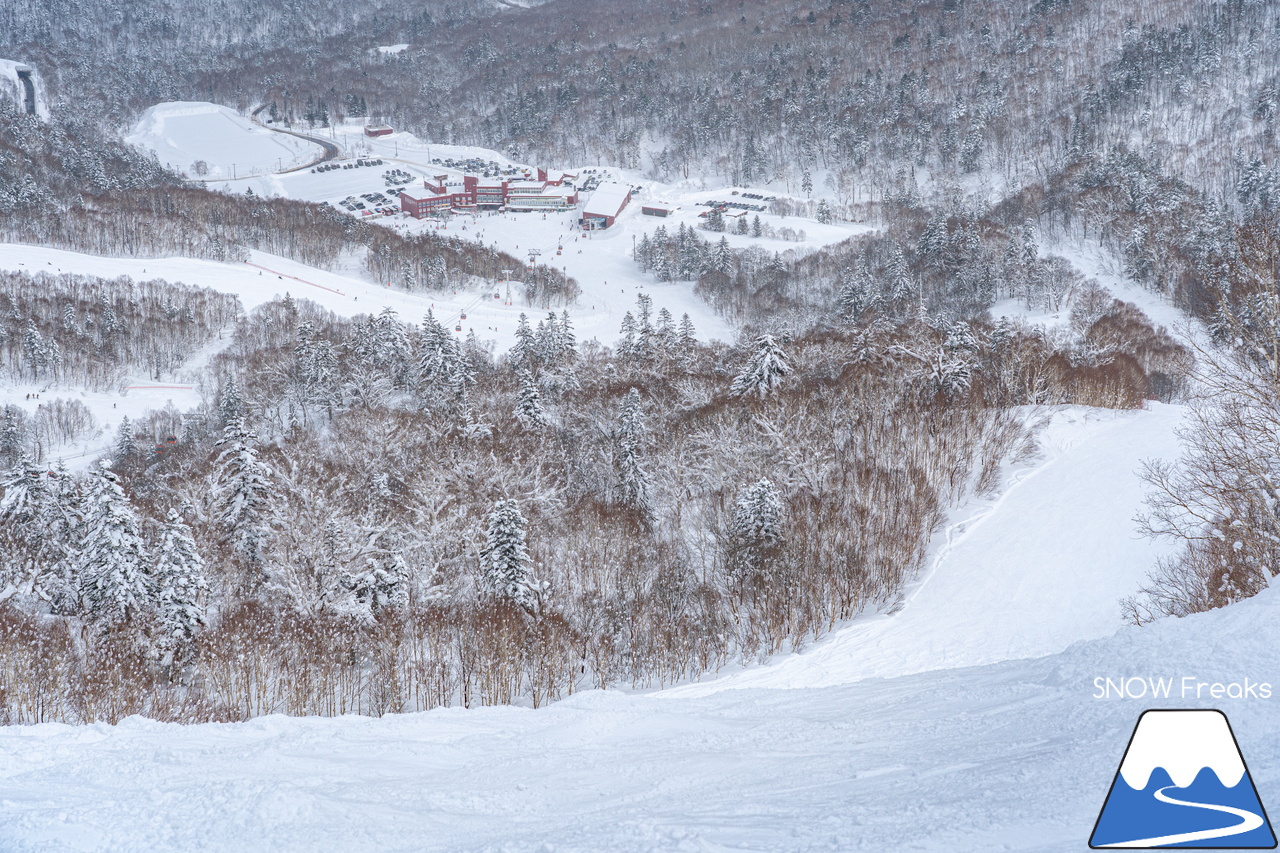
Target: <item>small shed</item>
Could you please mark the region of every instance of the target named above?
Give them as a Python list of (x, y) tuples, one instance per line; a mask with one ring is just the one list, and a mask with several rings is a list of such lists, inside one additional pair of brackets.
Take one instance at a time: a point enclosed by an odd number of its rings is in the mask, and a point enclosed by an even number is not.
[(392, 127), (387, 125), (371, 125), (365, 127), (364, 132), (367, 137), (379, 137), (392, 134), (394, 131)]

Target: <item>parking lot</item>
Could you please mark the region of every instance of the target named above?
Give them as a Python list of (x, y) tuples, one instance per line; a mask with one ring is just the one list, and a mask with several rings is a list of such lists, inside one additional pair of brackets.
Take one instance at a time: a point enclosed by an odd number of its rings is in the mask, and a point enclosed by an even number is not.
[[(764, 212), (768, 209), (766, 204), (757, 204), (734, 201), (722, 201), (713, 199), (697, 203), (700, 205), (712, 208), (718, 208), (722, 210), (740, 210), (746, 212)], [(762, 201), (772, 201), (775, 196), (764, 196), (757, 194), (742, 193), (740, 197), (745, 198), (758, 199)]]

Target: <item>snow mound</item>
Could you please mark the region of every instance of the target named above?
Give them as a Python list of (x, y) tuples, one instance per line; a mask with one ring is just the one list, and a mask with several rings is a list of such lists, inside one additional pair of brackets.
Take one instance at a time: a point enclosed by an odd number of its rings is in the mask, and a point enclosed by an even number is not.
[[(208, 102), (168, 102), (156, 105), (146, 110), (126, 139), (128, 143), (155, 153), (160, 162), (190, 177), (217, 179), (275, 172), (315, 160), (322, 152), (319, 146), (296, 137), (269, 131), (229, 108)], [(198, 161), (206, 164), (206, 172), (202, 176), (194, 166)]]

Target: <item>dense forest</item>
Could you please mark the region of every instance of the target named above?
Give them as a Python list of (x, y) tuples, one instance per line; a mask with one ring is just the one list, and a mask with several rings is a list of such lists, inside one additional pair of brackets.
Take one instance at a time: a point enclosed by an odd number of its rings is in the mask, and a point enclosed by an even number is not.
[[(456, 338), (434, 317), (336, 317), (303, 300), (277, 300), (245, 316), (231, 298), (178, 284), (39, 275), (0, 276), (0, 375), (78, 387), (108, 387), (120, 369), (170, 370), (219, 334), (231, 342), (213, 358), (206, 404), (192, 412), (161, 411), (119, 430), (111, 453), (82, 476), (62, 469), (48, 448), (96, 429), (91, 415), (67, 402), (0, 418), (0, 712), (8, 722), (114, 720), (134, 712), (171, 720), (236, 719), (267, 713), (381, 713), (454, 704), (545, 703), (586, 687), (665, 685), (804, 645), (860, 612), (892, 605), (951, 506), (1000, 489), (1002, 470), (1035, 454), (1035, 408), (1068, 403), (1133, 409), (1152, 399), (1192, 406), (1188, 459), (1146, 471), (1154, 491), (1143, 531), (1185, 542), (1124, 608), (1134, 623), (1221, 606), (1265, 588), (1277, 562), (1280, 167), (1274, 132), (1280, 87), (1280, 6), (1248, 0), (1130, 4), (1084, 0), (799, 3), (787, 0), (628, 3), (557, 0), (527, 10), (486, 3), (54, 2), (0, 8), (0, 53), (36, 64), (51, 87), (53, 118), (46, 124), (0, 104), (0, 238), (100, 254), (238, 259), (255, 248), (326, 268), (354, 256), (373, 279), (409, 290), (463, 289), (514, 268), (528, 316), (511, 351)], [(483, 145), (532, 162), (597, 163), (636, 169), (657, 180), (782, 186), (796, 198), (772, 213), (874, 222), (877, 230), (818, 250), (731, 249), (716, 216), (703, 228), (656, 229), (635, 247), (636, 268), (656, 281), (684, 281), (740, 330), (732, 344), (701, 343), (692, 324), (638, 299), (612, 346), (576, 340), (568, 313), (579, 283), (465, 239), (400, 235), (304, 202), (220, 194), (189, 186), (118, 139), (135, 115), (159, 100), (270, 106), (286, 122), (367, 114), (436, 141)], [(1177, 337), (1083, 277), (1059, 249), (1087, 245), (1118, 259), (1126, 276), (1168, 299), (1204, 326)], [(1001, 298), (1068, 319), (1054, 330), (989, 317)]]
[[(583, 686), (664, 684), (803, 644), (874, 602), (886, 601), (916, 571), (945, 508), (967, 494), (998, 490), (1003, 463), (1035, 448), (1013, 405), (1077, 401), (1116, 407), (1139, 406), (1153, 386), (1141, 362), (1186, 356), (1130, 306), (1101, 297), (1081, 302), (1066, 351), (1031, 327), (918, 321), (864, 325), (847, 320), (781, 340), (765, 333), (734, 348), (708, 347), (640, 299), (629, 335), (613, 351), (577, 345), (567, 320), (551, 312), (497, 360), (475, 344), (459, 344), (431, 317), (410, 325), (390, 312), (346, 322), (293, 299), (274, 303), (235, 323), (235, 340), (214, 366), (224, 383), (206, 411), (125, 427), (99, 471), (78, 479), (34, 463), (19, 435), (0, 510), (6, 543), (5, 701), (13, 720), (116, 718), (135, 711), (174, 719), (233, 718), (264, 713), (378, 713), (439, 705), (552, 700)], [(48, 682), (25, 684), (32, 654), (41, 656)], [(157, 457), (147, 437), (172, 431), (177, 443)]]

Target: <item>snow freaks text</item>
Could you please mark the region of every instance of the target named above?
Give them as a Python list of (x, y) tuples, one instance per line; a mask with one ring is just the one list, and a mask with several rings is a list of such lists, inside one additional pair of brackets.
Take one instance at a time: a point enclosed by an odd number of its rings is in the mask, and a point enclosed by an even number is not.
[(1223, 682), (1203, 680), (1194, 676), (1178, 676), (1159, 677), (1147, 676), (1099, 677), (1093, 679), (1093, 699), (1160, 699), (1167, 698), (1215, 700), (1271, 699), (1273, 686), (1268, 682), (1258, 682), (1247, 677), (1238, 681)]

